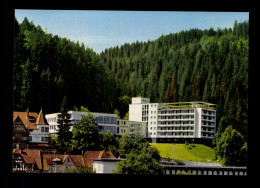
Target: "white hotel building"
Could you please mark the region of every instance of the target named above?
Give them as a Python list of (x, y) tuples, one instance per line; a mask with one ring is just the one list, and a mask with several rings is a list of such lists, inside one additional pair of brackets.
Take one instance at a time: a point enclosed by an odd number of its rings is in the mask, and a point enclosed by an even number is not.
[(204, 102), (188, 102), (166, 103), (150, 103), (150, 100), (147, 98), (138, 97), (136, 98), (132, 98), (132, 104), (129, 105), (129, 121), (138, 121), (147, 122), (147, 138), (150, 138), (152, 142), (182, 142), (186, 140), (190, 141), (205, 140), (210, 140), (214, 138), (215, 133), (216, 119), (216, 115), (215, 104), (208, 103)]
[[(113, 135), (117, 133), (117, 114), (99, 113), (93, 112), (89, 112), (89, 113), (93, 115), (96, 120), (97, 125), (98, 123), (98, 128), (99, 132), (105, 132), (110, 131)], [(58, 122), (58, 115), (61, 113), (54, 113), (50, 114), (46, 114), (46, 116), (45, 116), (48, 122), (49, 126), (49, 133), (53, 135), (57, 136), (58, 125), (57, 120)], [(83, 115), (86, 116), (88, 115), (88, 112), (71, 111), (67, 111), (69, 112), (67, 113), (71, 115), (71, 122), (72, 124), (76, 123), (80, 121)], [(70, 130), (72, 131), (73, 127), (73, 125)]]

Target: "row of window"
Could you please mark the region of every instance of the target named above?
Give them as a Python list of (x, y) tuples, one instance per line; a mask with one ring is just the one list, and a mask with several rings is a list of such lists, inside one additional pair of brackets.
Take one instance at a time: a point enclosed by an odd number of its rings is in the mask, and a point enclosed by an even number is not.
[(117, 125), (126, 125), (126, 121), (117, 121)]
[(142, 109), (148, 109), (149, 108), (148, 105), (142, 105)]
[(55, 117), (51, 118), (47, 118), (48, 123), (51, 122), (56, 122), (57, 120), (57, 118)]
[(126, 129), (120, 129), (120, 133), (123, 133), (121, 134), (126, 133)]
[(49, 132), (49, 128), (47, 127), (41, 127), (41, 132)]
[(95, 117), (96, 121), (96, 123), (111, 124), (116, 124), (117, 122), (117, 118), (116, 117), (104, 116), (97, 116), (99, 117)]
[(194, 124), (194, 121), (161, 121), (163, 122), (159, 121), (158, 124), (159, 125), (183, 125)]
[(50, 130), (54, 130), (58, 128), (58, 126), (56, 125), (49, 125), (50, 129)]
[(202, 136), (205, 137), (214, 137), (214, 134), (208, 133), (202, 133)]
[(214, 128), (210, 129), (211, 128), (202, 128), (202, 131), (214, 131)]
[(158, 119), (194, 119), (194, 115), (178, 115), (176, 116), (159, 116)]
[[(49, 138), (47, 137), (41, 137), (41, 141), (44, 142), (48, 142), (49, 140)], [(32, 136), (29, 136), (29, 141), (32, 141)]]
[(157, 107), (157, 104), (151, 104), (151, 108), (156, 107)]
[(195, 134), (192, 132), (159, 132), (158, 135), (161, 136), (192, 136)]
[(202, 121), (202, 125), (214, 126), (216, 124), (214, 122), (210, 122)]
[(202, 113), (211, 115), (215, 115), (215, 112), (214, 111), (204, 110), (203, 108)]
[(161, 114), (172, 114), (187, 113), (194, 113), (194, 109), (190, 109), (186, 110), (162, 110), (157, 113)]
[(194, 130), (194, 127), (193, 126), (189, 126), (185, 127), (180, 126), (178, 127), (158, 127), (158, 130)]
[(214, 120), (214, 118), (212, 117), (202, 115), (202, 120)]
[(148, 111), (146, 110), (142, 110), (142, 116), (147, 116), (148, 115)]
[(99, 124), (98, 128), (99, 132), (105, 132), (109, 131), (113, 134), (116, 134), (117, 130), (117, 127), (113, 126), (100, 126)]

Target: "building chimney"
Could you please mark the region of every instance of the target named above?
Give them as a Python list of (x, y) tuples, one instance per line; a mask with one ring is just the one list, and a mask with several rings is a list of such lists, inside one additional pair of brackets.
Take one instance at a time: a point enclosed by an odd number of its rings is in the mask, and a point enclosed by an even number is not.
[(29, 120), (29, 108), (27, 106), (27, 120)]

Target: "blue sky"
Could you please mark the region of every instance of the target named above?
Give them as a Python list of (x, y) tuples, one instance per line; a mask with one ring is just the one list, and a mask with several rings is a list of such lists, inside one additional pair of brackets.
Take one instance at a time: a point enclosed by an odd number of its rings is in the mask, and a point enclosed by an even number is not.
[(249, 20), (249, 12), (186, 12), (164, 11), (94, 11), (72, 10), (27, 10), (17, 9), (15, 12), (15, 16), (19, 23), (26, 17), (36, 25), (40, 25), (44, 31), (47, 28), (48, 33), (68, 38), (72, 41), (78, 41), (98, 53), (110, 47), (123, 45), (125, 43), (131, 43), (137, 41), (155, 40), (163, 34), (165, 35), (178, 32), (182, 30), (188, 30), (192, 28), (196, 28), (204, 30), (213, 27), (214, 29), (221, 28), (232, 28), (235, 20), (241, 22)]

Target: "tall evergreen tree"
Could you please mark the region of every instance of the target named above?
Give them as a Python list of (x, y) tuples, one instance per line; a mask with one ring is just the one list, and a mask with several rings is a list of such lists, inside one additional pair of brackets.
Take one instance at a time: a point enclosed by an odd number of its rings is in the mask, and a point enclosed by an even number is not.
[(71, 120), (71, 116), (68, 112), (67, 101), (66, 95), (63, 99), (60, 109), (60, 113), (58, 116), (57, 122), (58, 124), (58, 144), (59, 148), (58, 149), (60, 153), (68, 153), (70, 150), (70, 144), (72, 136), (72, 132), (70, 131), (71, 125), (72, 127)]

